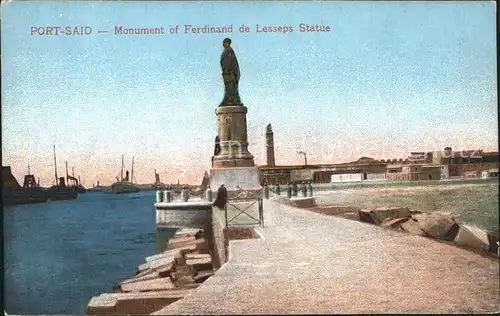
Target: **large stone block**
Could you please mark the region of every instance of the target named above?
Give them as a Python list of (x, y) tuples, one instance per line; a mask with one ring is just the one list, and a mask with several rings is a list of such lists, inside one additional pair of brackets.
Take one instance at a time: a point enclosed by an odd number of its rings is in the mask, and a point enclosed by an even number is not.
[(372, 213), (373, 213), (376, 219), (378, 224), (382, 223), (385, 220), (389, 218), (390, 219), (400, 218), (411, 217), (411, 215), (410, 210), (406, 207), (382, 207), (378, 208), (372, 209)]
[(468, 247), (475, 248), (473, 249), (489, 250), (490, 247), (487, 232), (477, 227), (472, 226), (463, 224), (460, 228), (454, 240), (457, 244)]
[(453, 241), (458, 232), (459, 227), (451, 213), (444, 213), (436, 212), (434, 213), (424, 213), (415, 215), (411, 215), (418, 223), (420, 229), (427, 235), (431, 237), (440, 239), (444, 240)]
[(499, 242), (500, 240), (500, 230), (498, 229), (494, 231), (491, 231), (487, 233), (489, 242), (490, 244), (489, 251), (493, 253), (498, 253), (498, 246), (497, 242)]
[(114, 315), (121, 314), (142, 315), (146, 315), (156, 311), (182, 298), (191, 293), (191, 290), (187, 289), (170, 290), (153, 292), (127, 293), (104, 293), (91, 299), (87, 307), (86, 315)]
[(316, 206), (316, 199), (313, 197), (297, 197), (290, 199), (290, 200), (294, 207), (301, 208), (310, 208)]
[(400, 224), (401, 229), (404, 231), (417, 236), (422, 236), (426, 234), (420, 229), (417, 221), (412, 219), (410, 219)]
[(166, 277), (164, 278), (159, 278), (155, 279), (136, 282), (121, 284), (120, 287), (123, 292), (142, 292), (153, 291), (168, 290), (176, 288), (175, 287), (170, 278)]

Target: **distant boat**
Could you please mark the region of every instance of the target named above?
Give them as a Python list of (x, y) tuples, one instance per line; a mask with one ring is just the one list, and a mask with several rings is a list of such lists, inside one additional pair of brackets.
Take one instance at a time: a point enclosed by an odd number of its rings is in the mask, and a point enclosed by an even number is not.
[[(67, 182), (69, 188), (73, 188), (79, 193), (86, 193), (87, 191), (87, 189), (80, 184), (80, 178), (79, 175), (77, 180), (74, 175), (74, 167), (72, 167), (72, 175), (71, 177), (68, 173), (68, 163), (66, 160), (66, 184)], [(71, 186), (70, 183), (70, 182), (72, 182)]]
[(11, 172), (11, 168), (8, 166), (2, 166), (2, 173), (3, 191), (2, 193), (4, 205), (17, 205), (21, 204), (44, 203), (48, 201), (48, 193), (42, 188), (39, 185), (35, 180), (34, 176), (29, 173), (25, 176), (23, 186), (21, 187)]
[(126, 176), (124, 177), (123, 178), (124, 161), (123, 154), (122, 157), (122, 165), (121, 169), (120, 178), (117, 177), (117, 182), (113, 183), (111, 187), (112, 192), (117, 193), (131, 193), (140, 191), (139, 187), (132, 182), (133, 178), (134, 157), (132, 161), (131, 177), (129, 179), (129, 173), (128, 169), (126, 172)]
[(57, 200), (68, 200), (77, 199), (78, 193), (75, 187), (70, 187), (66, 186), (64, 177), (58, 177), (57, 172), (57, 166), (55, 148), (54, 144), (54, 160), (55, 174), (56, 184), (48, 189), (47, 190), (48, 195), (50, 200), (54, 201)]
[(159, 173), (156, 172), (156, 168), (154, 171), (155, 175), (155, 183), (153, 185), (153, 189), (159, 190), (163, 190), (167, 188), (166, 184), (160, 181), (160, 178)]

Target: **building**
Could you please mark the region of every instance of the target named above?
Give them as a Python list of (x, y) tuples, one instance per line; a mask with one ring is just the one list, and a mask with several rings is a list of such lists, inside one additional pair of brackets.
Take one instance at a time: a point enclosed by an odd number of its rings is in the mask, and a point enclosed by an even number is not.
[(2, 166), (2, 175), (3, 189), (5, 190), (9, 190), (21, 188), (20, 184), (19, 183), (13, 175), (10, 166)]
[(433, 153), (431, 152), (411, 152), (409, 157), (408, 157), (407, 161), (412, 164), (429, 164), (433, 162)]
[(482, 172), (481, 177), (482, 178), (488, 178), (499, 177), (499, 171), (497, 167), (496, 169), (492, 169), (485, 171)]
[(448, 167), (450, 178), (465, 177), (471, 178), (474, 177), (480, 177), (483, 171), (486, 171), (492, 169), (498, 169), (499, 161), (499, 157), (498, 152), (485, 152), (482, 150), (453, 151), (451, 147), (446, 147), (444, 151), (435, 153), (434, 162), (437, 162)]
[(403, 181), (436, 180), (458, 177), (484, 177), (485, 171), (498, 169), (498, 152), (484, 152), (480, 150), (473, 150), (454, 152), (451, 147), (446, 147), (442, 152), (411, 152), (407, 159), (396, 159), (378, 160), (368, 157), (362, 157), (356, 161), (346, 163), (334, 164), (296, 165), (280, 166), (275, 164), (273, 131), (270, 123), (266, 128), (267, 165), (259, 167), (261, 184), (266, 183), (274, 185), (295, 182), (310, 181), (314, 183), (337, 183), (359, 181), (377, 181), (392, 180)]
[(391, 164), (387, 166), (387, 179), (391, 180), (400, 181), (411, 181), (434, 180), (440, 180), (442, 177), (442, 170), (441, 165), (429, 164), (411, 164), (407, 165), (397, 164)]

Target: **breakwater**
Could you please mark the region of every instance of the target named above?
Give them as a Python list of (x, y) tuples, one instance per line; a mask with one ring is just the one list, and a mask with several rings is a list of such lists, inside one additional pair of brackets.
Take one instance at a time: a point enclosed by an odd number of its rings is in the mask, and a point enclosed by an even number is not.
[[(485, 237), (470, 227), (456, 223), (452, 214), (441, 213), (431, 214), (402, 207), (389, 207), (370, 209), (354, 209), (342, 206), (335, 216), (330, 217), (314, 213), (328, 213), (315, 207), (315, 197), (298, 197), (286, 198), (276, 196), (264, 201), (267, 226), (228, 227), (226, 214), (216, 208), (209, 209), (204, 227), (188, 233), (179, 230), (161, 253), (146, 258), (145, 263), (138, 267), (135, 275), (115, 286), (116, 293), (109, 293), (93, 298), (89, 304), (88, 314), (116, 313), (139, 314), (152, 313), (157, 315), (187, 313), (283, 313), (311, 311), (323, 313), (332, 311), (364, 313), (370, 311), (394, 312), (437, 311), (490, 311), (498, 300), (491, 282), (484, 282), (498, 274), (498, 259), (491, 260), (491, 234)], [(445, 243), (453, 241), (467, 248), (476, 246), (489, 254), (489, 258), (480, 259), (470, 252), (413, 235), (429, 237)], [(467, 306), (457, 305), (474, 295), (458, 286), (446, 287), (441, 284), (463, 284), (464, 281), (484, 296), (473, 298)], [(366, 302), (355, 305), (342, 303), (352, 300), (349, 295), (367, 290), (378, 295), (365, 297)], [(414, 296), (425, 295), (426, 304), (407, 302), (401, 306), (401, 294)], [(435, 273), (438, 269), (443, 282), (435, 282)], [(419, 274), (408, 272), (400, 273), (409, 266)], [(444, 259), (455, 263), (443, 269)], [(318, 255), (317, 247), (327, 250)], [(333, 261), (335, 269), (327, 268)], [(365, 263), (359, 258), (370, 258)], [(282, 304), (288, 300), (295, 304)], [(446, 299), (437, 299), (443, 294)], [(478, 283), (470, 280), (484, 280)]]
[(135, 275), (115, 285), (113, 293), (104, 293), (91, 299), (87, 309), (87, 315), (145, 314), (149, 314), (186, 296), (201, 283), (214, 274), (214, 269), (208, 243), (204, 236), (204, 231), (199, 229), (181, 229), (169, 240), (165, 250), (157, 254), (145, 258), (145, 263), (138, 266)]
[(473, 251), (482, 255), (493, 256), (500, 256), (499, 241), (499, 229), (488, 231), (472, 225), (460, 223), (456, 220), (457, 215), (449, 212), (426, 212), (419, 210), (411, 210), (406, 207), (383, 207), (364, 209), (352, 207), (329, 205), (331, 206), (318, 206), (310, 208), (311, 211), (322, 214), (336, 216), (351, 220), (354, 220), (379, 226), (388, 229), (396, 230), (418, 236), (429, 238)]
[[(211, 203), (206, 199), (195, 198), (191, 199), (181, 193), (180, 200), (168, 199), (168, 202), (163, 202), (162, 195), (171, 196), (166, 191), (157, 193), (156, 213), (157, 227), (178, 228), (176, 232), (156, 254), (152, 254), (144, 259), (144, 263), (138, 266), (135, 274), (127, 279), (120, 282), (113, 287), (113, 292), (101, 294), (92, 298), (88, 304), (87, 309), (87, 315), (118, 314), (148, 314), (166, 306), (190, 294), (202, 283), (214, 274), (229, 259), (228, 248), (230, 240), (253, 239), (260, 237), (253, 226), (237, 227), (228, 227), (225, 212), (216, 208), (212, 208)], [(238, 205), (245, 202), (233, 202)]]

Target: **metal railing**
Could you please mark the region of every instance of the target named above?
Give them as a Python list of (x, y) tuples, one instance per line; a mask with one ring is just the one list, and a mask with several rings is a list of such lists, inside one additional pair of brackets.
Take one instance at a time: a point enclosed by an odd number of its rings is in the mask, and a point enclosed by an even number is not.
[(263, 200), (260, 194), (252, 196), (246, 192), (241, 192), (238, 196), (228, 199), (224, 208), (225, 222), (225, 227), (258, 225), (264, 228)]

